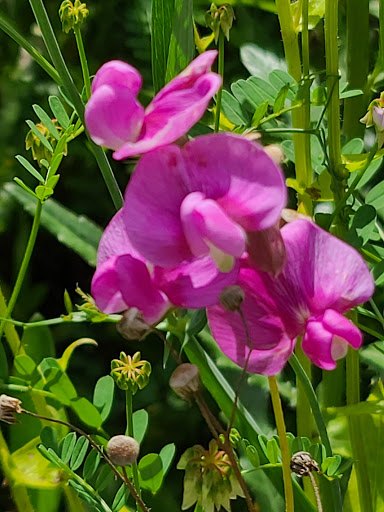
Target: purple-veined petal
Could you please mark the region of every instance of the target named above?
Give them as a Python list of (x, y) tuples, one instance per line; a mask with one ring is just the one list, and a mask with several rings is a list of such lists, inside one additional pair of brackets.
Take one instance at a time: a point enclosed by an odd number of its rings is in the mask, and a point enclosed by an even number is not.
[(103, 85), (108, 85), (112, 87), (121, 87), (129, 89), (134, 96), (136, 96), (141, 88), (142, 84), (142, 78), (139, 72), (132, 66), (122, 61), (114, 60), (106, 63), (100, 68), (96, 74), (92, 83), (92, 93), (96, 92), (96, 89)]
[(128, 237), (123, 218), (123, 211), (121, 208), (114, 216), (104, 231), (99, 244), (97, 258), (98, 265), (103, 264), (108, 259), (114, 256), (128, 254), (139, 260), (144, 261), (144, 259), (136, 249), (132, 245)]
[(97, 307), (106, 314), (110, 314), (123, 311), (128, 308), (122, 296), (120, 289), (118, 276), (116, 270), (116, 261), (118, 257), (117, 256), (108, 259), (98, 266), (92, 280), (91, 288), (91, 292)]
[(136, 248), (147, 260), (156, 265), (172, 268), (191, 257), (191, 252), (185, 238), (180, 218), (180, 207), (184, 198), (189, 192), (187, 185), (186, 171), (180, 148), (176, 146), (168, 146), (144, 155), (139, 162), (127, 188), (125, 195), (125, 205), (123, 211), (124, 222), (130, 239)]
[(122, 160), (134, 155), (148, 152), (171, 143), (186, 133), (203, 115), (211, 99), (221, 85), (221, 77), (214, 73), (209, 73), (196, 79), (188, 88), (182, 89), (175, 88), (168, 94), (164, 94), (161, 99), (149, 105), (145, 113), (142, 137), (136, 141), (128, 141), (113, 153), (113, 159)]
[(225, 287), (236, 284), (239, 270), (239, 262), (236, 262), (234, 267), (229, 273), (223, 273), (219, 271), (210, 257), (204, 257), (196, 259), (189, 263), (183, 263), (173, 269), (166, 269), (155, 266), (154, 277), (154, 282), (168, 297), (175, 306), (194, 309), (201, 308), (213, 305), (217, 303), (219, 294)]
[(263, 271), (271, 273), (275, 277), (277, 277), (283, 269), (286, 262), (286, 250), (279, 226), (280, 222), (278, 221), (275, 225), (265, 230), (249, 232), (247, 234), (247, 251), (250, 258), (257, 268)]
[(113, 87), (109, 85), (101, 85), (95, 90), (87, 104), (85, 111), (85, 120), (86, 126), (91, 138), (96, 144), (105, 146), (111, 149), (117, 149), (123, 145), (127, 140), (136, 141), (140, 134), (142, 128), (144, 117), (144, 108), (137, 102), (136, 98), (128, 88), (117, 86)]

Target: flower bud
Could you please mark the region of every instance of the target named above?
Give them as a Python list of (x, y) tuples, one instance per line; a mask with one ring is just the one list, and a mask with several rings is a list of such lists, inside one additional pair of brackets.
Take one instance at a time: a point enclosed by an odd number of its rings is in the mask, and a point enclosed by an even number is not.
[(136, 393), (138, 389), (143, 389), (148, 384), (151, 371), (151, 365), (148, 361), (140, 360), (141, 356), (140, 352), (136, 352), (132, 357), (122, 352), (120, 354), (120, 359), (114, 359), (111, 363), (111, 375), (115, 381), (116, 385), (123, 390), (129, 390), (132, 394)]
[(228, 286), (221, 291), (219, 295), (219, 299), (220, 303), (226, 311), (234, 312), (239, 311), (245, 298), (245, 293), (239, 285), (231, 285), (233, 286)]
[[(52, 153), (42, 144), (40, 140), (31, 129), (27, 134), (25, 141), (26, 148), (27, 150), (31, 149), (32, 155), (34, 160), (36, 160), (40, 167), (42, 166), (41, 162), (44, 158), (49, 164), (52, 158)], [(51, 145), (53, 150), (58, 142), (43, 123), (37, 123), (36, 126), (38, 129)], [(62, 127), (58, 123), (56, 119), (52, 119), (52, 121), (57, 130), (60, 132), (62, 131)], [(66, 155), (67, 153), (67, 144), (64, 149), (63, 154)]]
[(285, 157), (284, 153), (281, 148), (278, 144), (271, 144), (264, 147), (265, 151), (268, 155), (276, 164), (281, 165), (282, 165), (285, 159)]
[(2, 394), (0, 397), (0, 421), (11, 424), (19, 423), (14, 417), (14, 413), (20, 414), (22, 411), (21, 406), (21, 402), (19, 399)]
[(77, 25), (81, 25), (86, 18), (88, 17), (89, 13), (85, 3), (83, 3), (79, 0), (75, 0), (74, 4), (71, 0), (64, 0), (61, 5), (59, 10), (59, 14), (62, 24), (62, 28), (64, 32), (68, 33)]
[(189, 400), (200, 388), (200, 375), (198, 367), (196, 365), (188, 363), (184, 363), (179, 365), (172, 374), (169, 383), (174, 392), (178, 395), (185, 400)]
[(210, 9), (206, 13), (205, 17), (206, 25), (211, 28), (214, 34), (216, 45), (219, 37), (220, 28), (229, 42), (229, 32), (232, 27), (233, 22), (235, 18), (234, 11), (231, 5), (225, 4), (219, 7), (212, 3)]
[(320, 471), (319, 467), (316, 461), (312, 457), (310, 453), (303, 451), (301, 451), (294, 454), (291, 459), (290, 465), (291, 471), (298, 475), (302, 477), (307, 476), (313, 471), (318, 472)]
[(372, 101), (369, 106), (366, 115), (359, 121), (366, 125), (367, 128), (373, 126), (375, 127), (379, 149), (383, 146), (384, 142), (384, 92), (382, 92), (379, 98)]
[(133, 438), (129, 436), (123, 435), (118, 435), (111, 438), (108, 443), (106, 448), (108, 457), (115, 465), (120, 466), (125, 466), (133, 464), (137, 460), (140, 450), (140, 446), (138, 442)]
[(119, 322), (116, 327), (118, 331), (122, 337), (129, 341), (136, 340), (140, 340), (144, 338), (146, 334), (150, 333), (151, 327), (149, 324), (144, 321), (143, 314), (135, 307), (131, 307), (123, 313), (122, 318)]

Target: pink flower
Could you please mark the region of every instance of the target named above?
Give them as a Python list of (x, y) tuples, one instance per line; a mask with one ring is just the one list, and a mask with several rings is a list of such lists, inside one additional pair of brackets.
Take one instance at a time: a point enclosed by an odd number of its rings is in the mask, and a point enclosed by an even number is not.
[(129, 239), (122, 218), (124, 210), (120, 210), (113, 218), (105, 230), (99, 245), (97, 269), (92, 280), (92, 294), (99, 309), (108, 314), (121, 312), (131, 307), (137, 307), (142, 313), (145, 321), (151, 324), (158, 322), (172, 305), (189, 308), (200, 308), (216, 303), (220, 292), (223, 288), (236, 282), (239, 269), (238, 263), (231, 272), (224, 274), (219, 272), (210, 258), (201, 258), (191, 263), (185, 263), (174, 269), (161, 269), (148, 264), (132, 245)]
[(118, 161), (138, 154), (145, 153), (154, 149), (171, 143), (186, 133), (202, 116), (210, 100), (220, 87), (221, 79), (219, 75), (209, 71), (217, 55), (217, 51), (210, 50), (197, 57), (187, 68), (160, 91), (145, 110), (137, 100), (137, 96), (142, 84), (142, 78), (138, 71), (128, 64), (121, 61), (111, 61), (103, 65), (96, 74), (92, 84), (92, 94), (85, 111), (85, 121), (89, 134), (95, 143), (115, 150), (113, 157)]
[(271, 375), (278, 373), (283, 368), (293, 351), (297, 336), (302, 336), (302, 349), (313, 363), (326, 370), (335, 369), (337, 359), (345, 356), (349, 344), (356, 349), (362, 344), (362, 336), (358, 328), (342, 315), (353, 307), (368, 300), (374, 292), (374, 283), (364, 259), (350, 246), (306, 220), (297, 220), (282, 227), (282, 235), (287, 251), (287, 263), (277, 279), (256, 269), (248, 259), (242, 260), (238, 283), (245, 292), (245, 299), (242, 305), (250, 336), (249, 341), (239, 313), (231, 313), (218, 304), (208, 308), (208, 320), (213, 336), (225, 354), (240, 366), (244, 366), (250, 347), (252, 351), (248, 368), (250, 372)]
[[(129, 237), (137, 250), (152, 264), (165, 268), (170, 268), (205, 257), (210, 258), (222, 272), (229, 272), (247, 248), (255, 260), (263, 261), (265, 269), (279, 272), (285, 260), (285, 251), (276, 225), (286, 201), (286, 189), (281, 171), (260, 146), (237, 135), (222, 133), (198, 137), (181, 148), (172, 146), (161, 148), (142, 157), (127, 188), (125, 196), (124, 219)], [(272, 242), (277, 254), (267, 262), (263, 256)], [(258, 232), (264, 231), (264, 237)]]

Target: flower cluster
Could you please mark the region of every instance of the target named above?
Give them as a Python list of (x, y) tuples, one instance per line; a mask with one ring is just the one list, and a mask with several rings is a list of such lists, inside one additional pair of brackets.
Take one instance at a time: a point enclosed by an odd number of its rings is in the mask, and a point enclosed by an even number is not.
[[(93, 140), (115, 150), (114, 157), (120, 159), (143, 152), (125, 193), (125, 204), (108, 225), (100, 242), (97, 269), (92, 282), (92, 292), (98, 308), (108, 314), (136, 308), (145, 324), (156, 324), (171, 307), (208, 308), (208, 318), (212, 333), (225, 354), (242, 367), (250, 354), (248, 371), (270, 375), (279, 373), (292, 353), (296, 340), (301, 335), (303, 350), (316, 365), (329, 370), (335, 367), (337, 359), (345, 355), (348, 345), (358, 349), (362, 342), (361, 333), (344, 315), (348, 310), (370, 298), (374, 289), (373, 280), (363, 259), (353, 248), (313, 224), (310, 219), (297, 219), (280, 229), (281, 216), (287, 196), (283, 173), (261, 146), (239, 135), (223, 133), (200, 136), (182, 146), (171, 144), (197, 122), (220, 85), (220, 78), (209, 70), (217, 52), (205, 52), (159, 93), (145, 111), (137, 101), (136, 96), (141, 86), (141, 76), (128, 64), (114, 61), (104, 65), (94, 78), (92, 95), (86, 110), (87, 127)], [(222, 291), (237, 290), (237, 306), (228, 308)]]

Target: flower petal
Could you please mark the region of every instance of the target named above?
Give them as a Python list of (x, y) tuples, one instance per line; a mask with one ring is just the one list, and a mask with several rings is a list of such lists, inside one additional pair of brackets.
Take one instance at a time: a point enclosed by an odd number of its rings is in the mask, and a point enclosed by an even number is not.
[(119, 86), (102, 85), (96, 88), (87, 104), (85, 111), (85, 120), (86, 126), (92, 140), (97, 144), (113, 149), (117, 149), (123, 145), (127, 140), (135, 141), (139, 136), (142, 128), (144, 117), (144, 108), (137, 102), (136, 98), (128, 88)]
[(97, 268), (92, 280), (91, 289), (91, 293), (95, 301), (97, 307), (106, 314), (110, 314), (120, 312), (126, 310), (128, 307), (123, 298), (120, 289), (118, 276), (116, 270), (116, 261), (118, 257), (112, 257), (105, 261), (100, 265)]
[(108, 85), (112, 87), (123, 87), (129, 89), (134, 96), (136, 96), (141, 88), (142, 84), (142, 78), (139, 72), (132, 66), (122, 61), (114, 60), (106, 63), (99, 69), (94, 78), (92, 84), (92, 94), (95, 90), (103, 85)]
[(175, 306), (194, 309), (201, 308), (217, 304), (219, 293), (226, 287), (236, 283), (239, 270), (239, 263), (237, 262), (231, 272), (227, 273), (223, 273), (219, 271), (210, 257), (203, 257), (192, 261), (191, 263), (184, 263), (173, 269), (164, 269), (159, 267), (155, 267), (154, 281), (159, 288), (167, 295), (169, 299)]
[(121, 160), (137, 154), (142, 154), (173, 142), (187, 132), (203, 115), (211, 99), (221, 85), (221, 77), (214, 73), (209, 73), (196, 79), (186, 88), (173, 87), (169, 94), (162, 94), (161, 100), (156, 99), (146, 110), (144, 121), (144, 135), (136, 142), (127, 142), (114, 152), (113, 159)]
[(168, 146), (143, 156), (139, 162), (127, 188), (125, 195), (125, 205), (123, 211), (124, 220), (128, 235), (137, 250), (148, 260), (153, 264), (169, 268), (173, 268), (181, 262), (191, 257), (191, 252), (185, 238), (180, 218), (180, 207), (184, 198), (189, 192), (187, 185), (186, 171), (180, 148), (173, 146)]

